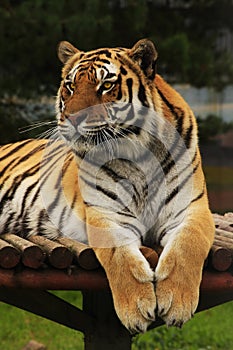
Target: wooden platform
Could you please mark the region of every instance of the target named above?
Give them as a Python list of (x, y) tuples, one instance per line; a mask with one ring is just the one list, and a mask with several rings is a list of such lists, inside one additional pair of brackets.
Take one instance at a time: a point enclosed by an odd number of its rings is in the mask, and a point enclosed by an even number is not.
[[(104, 272), (90, 247), (66, 238), (61, 238), (55, 242), (40, 236), (33, 236), (26, 240), (12, 234), (7, 233), (0, 237), (0, 300), (4, 302), (34, 313), (84, 333), (85, 337), (85, 350), (95, 350), (116, 349), (127, 350), (131, 348), (131, 336), (128, 332), (120, 323), (114, 311), (109, 285)], [(201, 289), (200, 301), (198, 311), (212, 307), (228, 301), (233, 300), (233, 213), (228, 213), (223, 216), (215, 215), (216, 233), (214, 243), (205, 264)], [(80, 290), (83, 294), (83, 311), (48, 292), (47, 290)], [(155, 253), (148, 248), (143, 247), (142, 252), (148, 260), (153, 268), (155, 268), (160, 250)], [(163, 322), (158, 319), (150, 328), (160, 326)]]

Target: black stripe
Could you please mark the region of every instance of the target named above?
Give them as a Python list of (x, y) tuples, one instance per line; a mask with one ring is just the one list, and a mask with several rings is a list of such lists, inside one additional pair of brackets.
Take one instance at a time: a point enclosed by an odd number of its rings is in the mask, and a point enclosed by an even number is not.
[(187, 148), (190, 148), (191, 143), (192, 139), (193, 125), (191, 116), (189, 116), (190, 124), (190, 125), (187, 130), (186, 129), (184, 136), (183, 133), (183, 124), (185, 117), (184, 111), (180, 108), (171, 104), (166, 98), (161, 91), (160, 91), (157, 86), (157, 89), (160, 96), (164, 102), (168, 107), (170, 109), (176, 120), (176, 129), (181, 136), (183, 136), (184, 142)]
[(113, 192), (102, 187), (103, 186), (97, 185), (96, 184), (96, 189), (97, 191), (101, 191), (105, 195), (115, 201), (117, 201), (121, 203), (122, 205), (122, 203), (119, 199), (117, 195)]
[[(21, 166), (23, 162), (27, 161), (29, 157), (35, 154), (43, 149), (44, 149), (44, 145), (39, 145), (33, 149), (28, 153), (20, 157), (17, 157), (17, 153), (15, 156), (13, 160), (7, 164), (5, 168), (4, 167), (0, 173), (0, 176), (2, 176), (6, 170), (10, 171), (17, 167), (20, 163)], [(7, 180), (11, 175), (10, 173), (7, 178), (4, 180)], [(13, 166), (11, 165), (14, 164)]]
[[(0, 172), (0, 176), (1, 178), (10, 166), (11, 168), (11, 166), (16, 160), (16, 158), (14, 158), (8, 163), (7, 164)], [(3, 180), (7, 180), (9, 177), (9, 176), (5, 179)]]
[(128, 101), (130, 103), (132, 103), (132, 86), (133, 82), (132, 78), (128, 78), (126, 81), (127, 86), (128, 88), (128, 92), (129, 96)]
[(128, 207), (124, 207), (124, 209), (122, 211), (116, 212), (116, 214), (121, 215), (123, 215), (127, 217), (135, 218), (135, 215), (130, 211)]
[[(60, 150), (60, 146), (55, 148), (56, 152), (51, 154), (49, 158), (43, 159), (43, 161), (38, 163), (34, 165), (30, 168), (25, 171), (24, 173), (19, 175), (13, 179), (13, 184), (5, 193), (1, 201), (0, 206), (0, 214), (2, 211), (4, 206), (4, 202), (7, 200), (12, 200), (18, 188), (18, 187), (21, 183), (23, 181), (27, 178), (34, 175), (41, 169), (43, 169), (44, 166), (48, 164), (48, 160), (50, 161), (49, 168), (45, 171), (43, 171), (42, 175), (41, 175), (39, 180), (41, 186), (45, 183), (47, 179), (53, 171), (53, 165), (56, 164), (57, 160), (56, 158), (52, 163), (51, 161), (58, 152), (59, 155)], [(35, 202), (38, 197), (40, 192), (40, 188), (39, 187), (33, 198), (30, 204), (32, 206)], [(33, 149), (35, 150), (32, 150), (31, 154), (35, 153), (38, 149)], [(36, 185), (36, 182), (33, 184)], [(11, 176), (10, 174), (9, 177)], [(26, 201), (26, 196), (25, 199)]]
[[(21, 220), (22, 224), (21, 222), (20, 232), (20, 236), (25, 237), (27, 237), (30, 233), (30, 228), (28, 224), (29, 222), (29, 210), (26, 210), (23, 217), (22, 218)], [(17, 222), (16, 221), (15, 226), (17, 226)]]
[(119, 73), (117, 81), (118, 85), (118, 91), (117, 100), (121, 100), (122, 98), (122, 78), (120, 74)]
[[(2, 176), (4, 172), (8, 171), (7, 170), (9, 171), (8, 177), (7, 175), (4, 179), (4, 181), (0, 186), (0, 190), (4, 187), (4, 183), (9, 179), (12, 177), (12, 173), (14, 169), (15, 169), (18, 164), (21, 164), (20, 159), (15, 165), (11, 167), (12, 164), (14, 163), (15, 159), (13, 161), (9, 163), (7, 167), (4, 168), (2, 172), (0, 172), (0, 176)], [(37, 165), (34, 165), (30, 168), (25, 170), (25, 179), (27, 176), (27, 172), (28, 174), (28, 176), (34, 175), (39, 169), (39, 164), (35, 164)], [(19, 176), (15, 178), (14, 179), (14, 183), (16, 178), (17, 179)], [(11, 169), (8, 169), (9, 168)]]
[(170, 161), (166, 166), (162, 166), (163, 171), (165, 175), (167, 175), (173, 167), (174, 167), (176, 163), (172, 158), (170, 155)]
[(88, 53), (90, 54), (86, 54), (83, 56), (88, 58), (92, 58), (96, 57), (94, 58), (98, 59), (98, 55), (106, 55), (106, 57), (111, 58), (112, 56), (110, 51), (106, 49), (98, 49), (93, 52)]
[(48, 217), (47, 213), (45, 209), (42, 209), (39, 213), (37, 223), (37, 233), (38, 235), (42, 235), (43, 233), (43, 225), (47, 220), (48, 222)]
[(171, 111), (173, 115), (174, 115), (176, 119), (179, 119), (180, 115), (177, 111), (178, 109), (180, 113), (182, 111), (175, 106), (171, 104), (163, 94), (161, 90), (160, 90), (157, 85), (157, 90), (160, 96), (163, 101), (168, 107)]
[[(117, 195), (117, 194), (107, 189), (106, 189), (99, 185), (95, 185), (95, 184), (89, 181), (85, 178), (82, 176), (80, 176), (80, 179), (84, 181), (88, 186), (98, 191), (103, 193), (104, 195), (117, 202), (125, 208), (125, 205)], [(100, 205), (98, 206), (101, 206), (101, 202)]]
[(183, 137), (185, 144), (188, 149), (190, 148), (192, 139), (193, 125), (192, 120), (190, 120), (190, 125), (186, 131), (185, 130), (185, 135)]
[(57, 207), (58, 203), (63, 192), (63, 188), (61, 187), (59, 188), (57, 188), (56, 191), (56, 195), (53, 201), (49, 204), (48, 208), (46, 208), (48, 213), (48, 214), (52, 211)]
[(4, 206), (4, 202), (8, 200), (12, 200), (20, 184), (27, 178), (34, 175), (38, 170), (38, 165), (36, 165), (31, 168), (27, 170), (28, 171), (24, 173), (17, 176), (13, 179), (13, 183), (11, 187), (5, 192), (1, 200), (0, 205), (0, 215), (2, 211)]
[[(128, 180), (128, 177), (124, 176), (122, 176), (114, 171), (114, 170), (105, 165), (103, 165), (102, 168), (107, 175), (116, 183), (119, 183), (119, 181), (124, 180)], [(140, 194), (137, 188), (137, 184), (132, 182), (131, 181), (131, 185), (133, 189), (132, 201), (134, 202), (137, 207), (138, 207), (140, 202), (142, 199)], [(148, 188), (147, 183), (145, 187), (144, 185), (143, 188), (142, 194), (144, 198), (147, 197), (148, 193)], [(121, 159), (121, 166), (125, 167), (128, 162), (129, 161)], [(123, 188), (125, 192), (128, 192), (128, 188), (124, 186), (124, 182), (121, 182), (120, 184), (122, 188)], [(132, 172), (135, 171), (135, 168), (132, 168)], [(131, 167), (130, 163), (129, 166), (130, 167)], [(138, 172), (137, 168), (136, 171), (137, 172)]]
[(13, 148), (11, 148), (10, 152), (6, 153), (4, 156), (0, 157), (0, 161), (1, 161), (5, 159), (15, 153), (29, 143), (33, 141), (30, 139), (28, 140), (26, 140), (16, 144), (15, 145)]
[[(24, 194), (23, 199), (21, 206), (21, 211), (18, 219), (23, 216), (23, 213), (25, 209), (26, 201), (29, 195), (33, 190), (38, 183), (37, 181), (33, 183), (27, 188), (27, 189)], [(30, 207), (31, 207), (33, 203), (30, 202)]]
[[(184, 146), (179, 147), (179, 150), (177, 154), (176, 154), (172, 157), (174, 151), (179, 141), (179, 137), (177, 134), (175, 140), (170, 150), (168, 150), (166, 155), (164, 159), (161, 163), (161, 165), (166, 175), (169, 172), (173, 166), (178, 162), (180, 158), (184, 155), (187, 150)], [(168, 159), (169, 161), (169, 163), (165, 164)]]
[(182, 136), (183, 132), (183, 125), (184, 119), (184, 115), (183, 111), (181, 116), (179, 116), (179, 117), (176, 121), (176, 129), (180, 136)]
[(158, 238), (157, 243), (159, 245), (161, 245), (161, 242), (163, 238), (164, 238), (167, 233), (167, 230), (165, 229), (163, 229)]
[(72, 210), (75, 206), (75, 204), (78, 198), (78, 189), (74, 189), (74, 193), (72, 202), (70, 207), (71, 209)]
[(9, 229), (12, 222), (14, 222), (14, 215), (15, 215), (14, 213), (10, 213), (8, 216), (7, 220), (4, 225), (4, 226), (1, 231), (1, 233), (9, 233)]
[(179, 189), (182, 189), (189, 179), (192, 177), (193, 173), (192, 170), (186, 177), (179, 185), (179, 186), (173, 189), (173, 190), (167, 198), (166, 197), (165, 204), (167, 204), (174, 198), (177, 193), (178, 195)]
[(179, 187), (175, 187), (170, 194), (166, 197), (165, 201), (165, 205), (166, 205), (177, 195), (179, 191)]
[(201, 164), (201, 163), (200, 159), (199, 161), (193, 169), (193, 175), (195, 173)]
[(127, 70), (122, 66), (121, 65), (120, 70), (121, 74), (123, 75), (127, 75)]
[(146, 93), (144, 85), (140, 82), (138, 94), (138, 97), (144, 107), (149, 107), (149, 104), (147, 100)]
[(202, 192), (191, 201), (191, 203), (193, 203), (197, 201), (203, 197), (205, 193), (204, 187), (202, 191)]
[[(102, 62), (102, 63), (110, 65), (111, 62), (109, 60), (102, 58), (98, 58), (98, 62)], [(103, 67), (102, 66), (102, 68), (103, 68)]]
[(63, 226), (63, 222), (64, 218), (67, 218), (67, 213), (66, 215), (67, 210), (71, 209), (67, 206), (66, 206), (64, 207), (63, 208), (63, 209), (60, 215), (59, 220), (58, 226), (60, 230), (61, 230)]
[(0, 150), (1, 152), (7, 150), (7, 149), (12, 147), (12, 143), (4, 145), (2, 145), (0, 146)]
[(35, 203), (40, 194), (40, 185), (35, 193), (33, 198), (32, 199), (30, 204), (31, 206), (32, 207)]
[(118, 222), (118, 224), (124, 228), (128, 228), (136, 234), (137, 236), (142, 237), (142, 233), (141, 232), (138, 228), (138, 227), (130, 223), (124, 223)]

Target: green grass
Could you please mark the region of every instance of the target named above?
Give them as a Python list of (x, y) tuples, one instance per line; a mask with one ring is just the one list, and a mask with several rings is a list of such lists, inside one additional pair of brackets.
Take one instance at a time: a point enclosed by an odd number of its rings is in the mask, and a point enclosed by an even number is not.
[[(233, 336), (232, 331), (233, 309), (233, 302), (231, 302), (198, 314), (181, 329), (162, 327), (153, 330), (134, 338), (132, 350), (229, 350), (233, 350)], [(33, 339), (46, 345), (48, 350), (79, 350), (84, 349), (82, 333), (74, 331), (70, 329), (24, 311), (0, 302), (0, 348), (4, 350), (21, 350), (24, 345)], [(81, 293), (72, 291), (70, 292), (56, 292), (57, 295), (65, 299), (71, 303), (79, 307), (81, 306)]]
[[(23, 346), (33, 339), (46, 345), (49, 350), (83, 350), (83, 337), (82, 333), (76, 331), (47, 320), (27, 312), (0, 302), (0, 350), (21, 350)], [(73, 292), (56, 292), (55, 294), (67, 300), (71, 303), (79, 307), (81, 306), (81, 293), (72, 291)]]
[(165, 326), (153, 330), (137, 337), (134, 341), (133, 350), (233, 350), (233, 344), (232, 322), (233, 316), (233, 301), (197, 314), (195, 316), (192, 320), (185, 324), (182, 329), (168, 328)]

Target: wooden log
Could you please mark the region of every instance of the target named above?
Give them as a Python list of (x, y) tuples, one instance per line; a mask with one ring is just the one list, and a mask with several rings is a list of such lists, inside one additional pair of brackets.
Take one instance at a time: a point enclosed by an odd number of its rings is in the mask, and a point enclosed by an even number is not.
[(20, 259), (20, 254), (18, 250), (13, 246), (5, 241), (1, 239), (0, 240), (0, 266), (4, 268), (9, 269), (14, 268), (19, 263)]
[(225, 230), (229, 232), (233, 232), (233, 213), (227, 213), (223, 216), (218, 214), (213, 214), (213, 216), (215, 223), (216, 229), (220, 229)]
[(158, 255), (156, 251), (151, 248), (143, 246), (139, 248), (141, 252), (142, 253), (149, 263), (151, 268), (154, 269), (156, 268), (158, 261)]
[(230, 250), (233, 252), (233, 242), (226, 238), (227, 237), (222, 237), (218, 236), (220, 237), (215, 237), (214, 242), (215, 245), (220, 246), (221, 246)]
[(215, 237), (219, 238), (217, 237), (224, 237), (228, 239), (233, 243), (233, 232), (231, 232), (221, 229), (216, 229), (215, 236)]
[(75, 260), (76, 260), (80, 267), (81, 267), (87, 270), (92, 270), (97, 269), (100, 265), (100, 264), (93, 250), (90, 246), (87, 245), (74, 240), (66, 237), (61, 237), (56, 240), (57, 241), (70, 249), (74, 255)]
[[(87, 245), (71, 239), (66, 237), (61, 237), (56, 240), (57, 241), (70, 249), (73, 253), (79, 265), (83, 268), (87, 270), (92, 270), (97, 268), (101, 265), (100, 264), (97, 259), (93, 250), (90, 246)], [(158, 255), (156, 251), (148, 247), (143, 246), (139, 249), (148, 261), (150, 265), (153, 269), (157, 266), (158, 259)]]
[(227, 271), (230, 267), (232, 265), (233, 259), (232, 254), (230, 250), (224, 247), (220, 246), (213, 245), (211, 249), (210, 255), (210, 262), (213, 268), (218, 271)]
[(21, 259), (23, 264), (28, 267), (33, 268), (39, 268), (43, 263), (45, 259), (46, 255), (42, 249), (38, 246), (32, 243), (27, 240), (13, 234), (6, 234), (2, 235), (2, 237), (5, 241), (9, 243), (18, 249), (21, 253)]
[(68, 248), (61, 244), (57, 242), (48, 239), (42, 236), (30, 236), (28, 239), (32, 242), (39, 246), (45, 251), (50, 264), (54, 267), (59, 269), (63, 269), (69, 267), (71, 264), (73, 259), (73, 255), (71, 251)]

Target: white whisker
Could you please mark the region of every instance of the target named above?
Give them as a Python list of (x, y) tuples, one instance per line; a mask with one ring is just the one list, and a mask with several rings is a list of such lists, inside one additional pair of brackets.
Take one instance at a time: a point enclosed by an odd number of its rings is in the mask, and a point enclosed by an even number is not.
[(49, 129), (44, 132), (43, 132), (36, 137), (38, 139), (42, 139), (47, 138), (45, 139), (51, 138), (55, 140), (59, 140), (60, 138), (60, 133), (57, 127), (54, 127)]
[(21, 127), (18, 129), (20, 133), (28, 132), (35, 129), (40, 127), (45, 126), (52, 124), (57, 124), (57, 121), (55, 120), (51, 121), (44, 121), (38, 122), (22, 127)]

